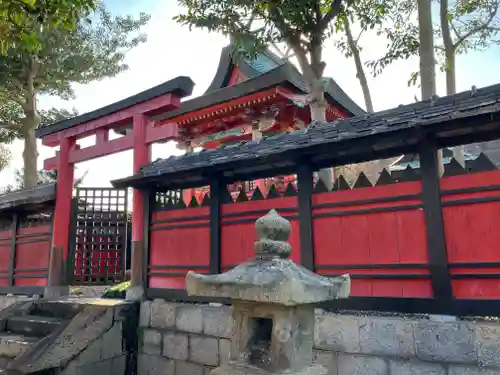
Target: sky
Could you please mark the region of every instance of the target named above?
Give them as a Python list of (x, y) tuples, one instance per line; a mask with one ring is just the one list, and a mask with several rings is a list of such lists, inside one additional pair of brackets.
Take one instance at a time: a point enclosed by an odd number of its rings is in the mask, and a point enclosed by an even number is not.
[[(229, 41), (223, 35), (189, 28), (176, 23), (171, 19), (182, 11), (177, 5), (175, 0), (105, 0), (106, 5), (115, 14), (137, 14), (142, 11), (151, 14), (151, 20), (143, 30), (148, 36), (148, 41), (127, 53), (126, 62), (130, 68), (116, 77), (84, 85), (75, 85), (76, 99), (68, 101), (50, 97), (39, 98), (39, 107), (45, 109), (55, 107), (71, 109), (76, 108), (80, 114), (97, 109), (130, 96), (181, 75), (190, 77), (196, 83), (193, 96), (201, 95), (210, 83), (216, 71), (221, 50)], [(418, 70), (418, 58), (396, 62), (375, 79), (368, 74), (368, 79), (375, 111), (413, 102), (419, 95), (419, 87), (408, 87), (407, 82), (411, 73)], [(483, 87), (500, 82), (500, 46), (484, 52), (474, 52), (457, 58), (457, 85), (459, 91), (470, 89), (472, 85)], [(76, 176), (87, 173), (82, 186), (95, 187), (109, 187), (111, 180), (132, 175), (132, 150), (78, 164), (76, 168)], [(325, 75), (334, 78), (347, 94), (364, 108), (364, 102), (360, 86), (355, 73), (354, 63), (337, 52), (332, 41), (326, 41), (323, 59), (326, 63)], [(14, 171), (22, 167), (22, 141), (16, 141), (11, 147), (13, 158), (10, 166), (0, 173), (0, 187), (14, 182)], [(361, 39), (362, 57), (365, 61), (375, 59), (384, 53), (386, 41), (368, 34)], [(182, 152), (171, 143), (153, 145), (153, 160)], [(44, 159), (54, 156), (56, 149), (39, 146), (39, 168), (42, 168)], [(438, 95), (445, 95), (444, 76), (438, 72), (437, 79)], [(81, 140), (80, 145), (85, 146), (92, 145), (92, 140)]]

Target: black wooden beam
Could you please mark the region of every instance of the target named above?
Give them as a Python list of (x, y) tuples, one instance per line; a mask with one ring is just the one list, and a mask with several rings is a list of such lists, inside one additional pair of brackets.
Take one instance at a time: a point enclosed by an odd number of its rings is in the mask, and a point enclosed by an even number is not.
[(221, 202), (223, 194), (223, 190), (226, 186), (220, 178), (214, 177), (210, 183), (210, 242), (209, 273), (216, 274), (220, 273), (221, 267)]
[(150, 236), (151, 214), (151, 209), (154, 202), (153, 201), (156, 195), (156, 191), (144, 191), (143, 194), (143, 240), (144, 254), (143, 271), (142, 275), (143, 279), (143, 286), (145, 289), (148, 288), (149, 282), (148, 268), (150, 261)]
[(78, 202), (80, 196), (78, 192), (79, 190), (77, 187), (76, 197), (73, 198), (71, 202), (70, 224), (69, 233), (69, 252), (67, 260), (65, 266), (65, 285), (71, 285), (75, 280), (75, 274), (76, 248), (77, 225), (78, 215)]
[(448, 267), (447, 253), (440, 193), (440, 179), (437, 152), (439, 148), (434, 140), (424, 139), (419, 150), (420, 165), (422, 182), (422, 191), (426, 230), (428, 251), (431, 275), (432, 286), (435, 298), (444, 299), (450, 299), (453, 297), (450, 277)]
[(9, 267), (9, 286), (12, 287), (14, 286), (15, 267), (16, 257), (16, 238), (18, 230), (19, 224), (19, 217), (17, 213), (13, 213), (12, 217), (11, 234), (12, 235), (11, 240), (10, 258)]
[(299, 217), (300, 239), (300, 254), (301, 264), (306, 268), (314, 272), (314, 253), (312, 215), (313, 174), (313, 170), (309, 164), (304, 163), (298, 166), (297, 178), (298, 186), (298, 209)]

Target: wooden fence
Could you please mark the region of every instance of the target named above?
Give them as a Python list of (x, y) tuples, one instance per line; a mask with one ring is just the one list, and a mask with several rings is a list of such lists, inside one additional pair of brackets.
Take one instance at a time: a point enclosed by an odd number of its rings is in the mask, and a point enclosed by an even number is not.
[[(219, 236), (210, 235), (213, 228), (213, 216), (211, 200), (209, 195), (199, 204), (194, 200), (186, 204), (173, 192), (157, 194), (151, 204), (147, 284), (150, 296), (168, 295), (172, 298), (181, 298), (186, 273), (191, 270), (201, 273), (226, 271), (253, 256), (254, 221), (273, 207), (291, 222), (292, 260), (305, 265), (312, 259), (312, 270), (327, 277), (349, 272), (352, 278), (351, 301), (345, 308), (358, 306), (361, 300), (373, 308), (407, 310), (409, 305), (427, 302), (426, 309), (437, 300), (500, 300), (500, 256), (497, 250), (500, 234), (495, 225), (500, 221), (500, 171), (482, 154), (472, 165), (470, 170), (463, 169), (454, 161), (448, 165), (440, 182), (441, 204), (436, 208), (441, 212), (445, 243), (444, 261), (435, 247), (428, 244), (434, 229), (428, 226), (421, 178), (418, 172), (409, 168), (396, 179), (384, 170), (376, 184), (372, 185), (362, 173), (351, 188), (341, 177), (332, 191), (327, 191), (321, 183), (314, 186), (309, 213), (311, 220), (312, 253), (303, 239), (303, 230), (299, 213), (300, 185), (289, 184), (283, 195), (273, 188), (265, 198), (258, 189), (250, 199), (242, 192), (235, 201), (224, 192), (218, 220)], [(214, 236), (219, 243), (220, 252), (214, 258), (212, 251)], [(387, 299), (380, 306), (381, 297), (390, 297), (392, 305), (387, 308)], [(407, 301), (406, 306), (397, 308), (403, 301)]]

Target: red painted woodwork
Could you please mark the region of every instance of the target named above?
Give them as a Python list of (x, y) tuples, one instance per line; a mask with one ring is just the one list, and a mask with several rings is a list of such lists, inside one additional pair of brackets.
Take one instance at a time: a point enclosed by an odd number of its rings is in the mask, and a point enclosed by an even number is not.
[(161, 124), (158, 122), (150, 122), (147, 129), (146, 134), (146, 143), (151, 144), (158, 141), (164, 141), (174, 139), (178, 139), (179, 133), (177, 124)]
[[(13, 286), (36, 286), (45, 287), (47, 284), (49, 265), (50, 243), (51, 228), (50, 225), (37, 225), (37, 226), (26, 228), (19, 228), (16, 234), (14, 273), (14, 282)], [(10, 266), (13, 231), (0, 231), (0, 286), (9, 286), (10, 274)]]
[[(351, 296), (424, 298), (433, 297), (422, 196), (421, 181), (416, 181), (316, 194), (312, 196), (313, 218), (313, 243), (316, 272), (325, 275), (348, 273), (352, 276)], [(496, 223), (500, 222), (500, 170), (442, 178), (441, 183), (444, 222), (449, 266), (452, 281), (453, 293), (456, 298), (482, 298), (499, 299), (500, 255), (497, 250), (500, 238)], [(209, 207), (154, 212), (151, 236), (151, 251), (150, 288), (184, 288), (184, 277), (189, 268), (202, 273), (208, 273), (209, 255)], [(300, 262), (300, 236), (296, 197), (279, 198), (226, 204), (221, 205), (221, 265), (223, 271), (254, 257), (253, 244), (256, 238), (254, 226), (255, 220), (273, 208), (292, 222), (291, 240), (293, 261)]]
[(141, 114), (153, 115), (161, 112), (165, 112), (171, 109), (176, 108), (180, 105), (180, 98), (172, 93), (166, 94), (145, 102), (140, 103), (128, 108), (83, 124), (78, 125), (47, 136), (43, 137), (42, 144), (46, 146), (53, 147), (57, 146), (62, 139), (67, 138), (74, 138), (81, 139), (95, 134), (98, 129), (102, 128), (113, 129), (131, 123), (134, 115)]
[[(19, 228), (16, 243), (15, 272), (15, 286), (35, 286), (46, 287), (49, 268), (50, 244), (50, 234), (51, 228), (48, 224), (27, 228)], [(35, 275), (41, 275), (36, 278)]]
[[(315, 264), (319, 273), (329, 275), (347, 273), (361, 276), (353, 277), (351, 288), (351, 296), (432, 297), (432, 291), (430, 279), (395, 278), (388, 275), (429, 275), (429, 270), (410, 265), (428, 263), (424, 215), (422, 208), (412, 208), (397, 210), (392, 208), (418, 205), (422, 204), (421, 199), (407, 199), (403, 195), (418, 194), (422, 191), (420, 182), (410, 182), (397, 184), (317, 194), (313, 196), (313, 229)], [(381, 203), (362, 203), (374, 199), (394, 199), (394, 201)], [(409, 265), (404, 268), (390, 268), (395, 265)], [(358, 265), (367, 265), (363, 269)], [(329, 270), (328, 266), (337, 266)], [(375, 264), (377, 268), (368, 265)]]
[[(221, 269), (225, 271), (251, 258), (255, 258), (255, 254), (253, 249), (253, 245), (256, 239), (255, 224), (255, 220), (264, 215), (268, 211), (273, 208), (277, 210), (279, 214), (291, 221), (291, 230), (290, 243), (292, 247), (291, 259), (300, 263), (300, 242), (297, 207), (297, 197), (284, 197), (274, 199), (234, 203), (222, 205), (221, 210), (222, 219), (221, 224)], [(288, 209), (292, 208), (294, 211), (281, 211), (282, 208)]]
[(149, 288), (161, 288), (184, 289), (186, 273), (190, 270), (194, 270), (199, 273), (208, 273), (210, 244), (209, 217), (209, 207), (200, 207), (166, 211), (153, 212), (152, 216), (150, 240)]
[(237, 67), (234, 67), (233, 71), (232, 71), (230, 79), (229, 78), (228, 86), (232, 86), (243, 81), (247, 78)]
[[(496, 278), (500, 273), (500, 255), (498, 248), (500, 241), (500, 232), (496, 226), (500, 221), (500, 171), (495, 171), (446, 177), (441, 180), (442, 200), (444, 205), (443, 212), (448, 259), (452, 281), (453, 294), (458, 298), (500, 298), (500, 284)], [(496, 263), (498, 266), (480, 267), (475, 266), (465, 267), (458, 267), (462, 263)], [(487, 191), (465, 192), (456, 189), (480, 189), (488, 187)], [(488, 278), (488, 274), (494, 277)]]
[[(134, 152), (133, 155), (133, 170), (134, 174), (138, 173), (141, 167), (151, 162), (151, 146), (146, 143), (146, 135), (148, 124), (148, 118), (144, 115), (135, 115), (133, 119), (133, 130), (132, 135)], [(143, 230), (144, 226), (143, 217), (143, 193), (135, 188), (133, 191), (132, 228), (132, 241), (138, 241), (143, 240)]]
[(165, 124), (180, 123), (184, 121), (192, 121), (193, 123), (197, 121), (207, 121), (209, 115), (215, 113), (226, 116), (230, 115), (233, 112), (241, 112), (243, 104), (255, 102), (261, 102), (266, 99), (265, 103), (270, 104), (286, 100), (288, 95), (292, 93), (290, 90), (280, 87), (274, 87), (264, 91), (258, 92), (226, 102), (198, 110), (198, 111), (186, 113), (159, 123), (159, 125)]
[[(72, 151), (69, 159), (71, 163), (77, 163), (90, 160), (128, 150), (133, 148), (134, 142), (133, 133), (122, 137), (107, 141), (103, 138), (93, 146), (82, 148), (77, 148)], [(173, 124), (165, 125), (158, 127), (153, 127), (152, 122), (150, 122), (145, 129), (144, 143), (148, 145), (156, 141), (177, 138), (177, 126)], [(59, 156), (59, 152), (57, 152), (55, 157), (49, 158), (44, 160), (44, 170), (52, 170), (57, 168), (57, 161)]]
[(69, 163), (70, 154), (77, 140), (73, 139), (63, 138), (60, 143), (57, 186), (56, 189), (56, 204), (54, 214), (52, 241), (52, 246), (55, 250), (63, 252), (63, 259), (67, 259), (69, 244), (69, 237), (68, 232), (70, 224), (71, 203), (72, 199), (74, 176), (74, 164)]
[(9, 273), (11, 244), (12, 242), (12, 231), (4, 230), (0, 232), (0, 286), (9, 286)]
[[(122, 268), (121, 259), (120, 244), (117, 244), (114, 238), (109, 236), (96, 236), (84, 231), (77, 233), (74, 267), (74, 279), (77, 284), (84, 284), (89, 283), (92, 279), (101, 278), (108, 278), (121, 274)], [(85, 240), (87, 236), (93, 236), (93, 245), (87, 245)]]

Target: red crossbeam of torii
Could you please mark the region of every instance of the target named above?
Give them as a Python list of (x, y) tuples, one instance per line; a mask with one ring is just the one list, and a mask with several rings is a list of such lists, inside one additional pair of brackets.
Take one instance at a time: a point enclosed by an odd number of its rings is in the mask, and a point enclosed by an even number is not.
[[(68, 163), (74, 164), (124, 151), (134, 148), (134, 135), (132, 131), (122, 137), (109, 140), (109, 131), (129, 125), (133, 127), (135, 123), (146, 121), (144, 142), (148, 145), (158, 141), (166, 141), (178, 137), (178, 126), (174, 123), (163, 124), (160, 126), (153, 121), (149, 121), (149, 116), (160, 112), (164, 112), (180, 106), (180, 98), (172, 93), (168, 93), (149, 101), (137, 104), (130, 107), (78, 125), (43, 137), (42, 144), (49, 147), (57, 147), (63, 139), (72, 139), (76, 140), (95, 135), (96, 139), (94, 146), (82, 148), (75, 143), (70, 151)], [(56, 169), (59, 157), (59, 152), (55, 152), (57, 156), (44, 160), (44, 169), (49, 170)]]

